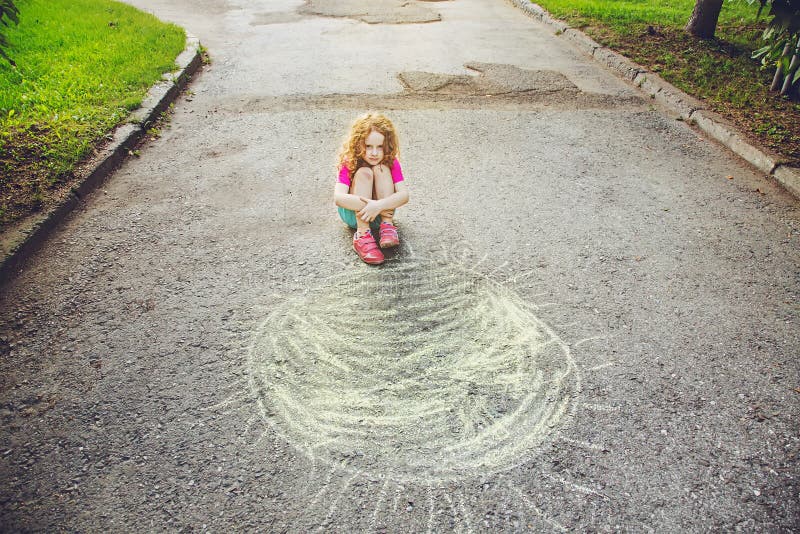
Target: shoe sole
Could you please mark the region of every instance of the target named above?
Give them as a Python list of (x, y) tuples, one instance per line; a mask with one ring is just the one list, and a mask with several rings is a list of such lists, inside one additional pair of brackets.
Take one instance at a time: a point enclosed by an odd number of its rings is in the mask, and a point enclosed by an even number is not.
[(379, 244), (380, 248), (384, 249), (399, 246), (399, 240), (398, 242), (394, 242), (388, 243), (387, 244), (381, 243)]

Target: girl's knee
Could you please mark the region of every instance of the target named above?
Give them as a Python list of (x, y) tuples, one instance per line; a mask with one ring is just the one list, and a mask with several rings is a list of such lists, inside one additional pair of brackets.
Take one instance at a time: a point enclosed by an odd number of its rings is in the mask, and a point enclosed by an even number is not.
[(368, 167), (360, 167), (356, 172), (354, 176), (354, 180), (370, 182), (374, 181), (374, 174), (372, 169)]
[(380, 199), (388, 196), (395, 192), (395, 188), (390, 169), (384, 165), (381, 165), (373, 167), (374, 183), (374, 187)]
[(381, 164), (373, 167), (372, 170), (374, 175), (376, 179), (383, 179), (387, 178), (391, 179), (391, 171), (388, 166)]

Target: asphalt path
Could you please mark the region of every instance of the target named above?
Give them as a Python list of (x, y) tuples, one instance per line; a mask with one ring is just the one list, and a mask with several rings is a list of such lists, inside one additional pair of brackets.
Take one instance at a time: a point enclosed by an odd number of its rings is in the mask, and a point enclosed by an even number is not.
[[(427, 2), (135, 1), (131, 3), (187, 28), (208, 48), (211, 62), (198, 74), (160, 131), (73, 215), (0, 295), (0, 523), (3, 531), (463, 531), (785, 531), (800, 528), (800, 321), (800, 213), (797, 201), (715, 143), (710, 142), (520, 11), (499, 0)], [(369, 109), (384, 111), (396, 123), (411, 201), (397, 212), (402, 244), (380, 268), (360, 263), (332, 204), (336, 152), (352, 119)]]

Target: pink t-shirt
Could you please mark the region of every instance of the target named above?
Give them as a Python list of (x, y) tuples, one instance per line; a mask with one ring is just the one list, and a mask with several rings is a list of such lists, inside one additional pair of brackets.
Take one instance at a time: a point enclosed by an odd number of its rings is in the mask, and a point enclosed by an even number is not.
[[(391, 168), (391, 174), (393, 183), (397, 183), (403, 181), (404, 179), (399, 161), (396, 157)], [(352, 182), (351, 181), (348, 167), (342, 166), (339, 173), (339, 182), (344, 184), (350, 187)]]

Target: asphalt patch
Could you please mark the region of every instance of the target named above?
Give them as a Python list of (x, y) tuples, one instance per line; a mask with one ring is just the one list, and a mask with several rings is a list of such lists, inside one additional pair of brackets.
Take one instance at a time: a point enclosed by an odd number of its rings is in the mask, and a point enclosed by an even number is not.
[(549, 70), (526, 70), (513, 65), (480, 63), (469, 63), (464, 66), (477, 72), (479, 76), (443, 74), (413, 71), (400, 73), (398, 77), (406, 90), (415, 93), (429, 93), (463, 95), (488, 95), (562, 92), (576, 94), (580, 92), (577, 86), (561, 73)]
[(214, 112), (247, 113), (266, 111), (283, 111), (339, 109), (380, 109), (391, 110), (414, 109), (487, 109), (510, 110), (553, 109), (621, 109), (642, 108), (648, 104), (636, 94), (601, 94), (581, 91), (574, 83), (561, 73), (549, 70), (526, 70), (513, 65), (471, 62), (464, 65), (479, 75), (458, 75), (412, 71), (401, 72), (398, 77), (404, 91), (391, 94), (344, 94), (261, 96), (221, 102), (214, 108)]
[(441, 21), (441, 15), (428, 7), (414, 1), (392, 0), (384, 0), (380, 2), (376, 2), (365, 0), (310, 0), (297, 11), (302, 14), (338, 18), (350, 18), (370, 24), (414, 24), (436, 22)]

